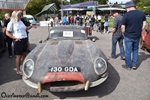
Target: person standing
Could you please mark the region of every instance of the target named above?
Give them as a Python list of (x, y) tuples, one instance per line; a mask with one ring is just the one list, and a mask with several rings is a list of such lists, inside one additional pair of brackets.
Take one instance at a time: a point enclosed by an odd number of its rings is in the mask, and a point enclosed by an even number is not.
[(26, 27), (22, 21), (21, 20), (21, 15), (20, 11), (13, 11), (11, 17), (10, 21), (7, 26), (6, 33), (6, 35), (13, 39), (14, 41), (14, 47), (16, 55), (16, 65), (17, 71), (16, 73), (20, 75), (22, 75), (22, 72), (20, 68), (21, 62), (21, 61), (23, 62), (26, 56), (28, 40), (27, 37), (27, 31), (25, 31), (30, 29), (30, 27)]
[(108, 20), (108, 15), (105, 15), (104, 18), (104, 33), (109, 33), (108, 28), (109, 23)]
[(118, 41), (119, 44), (121, 58), (121, 60), (125, 60), (125, 53), (123, 43), (123, 36), (121, 30), (121, 23), (122, 17), (117, 10), (114, 10), (111, 12), (113, 17), (116, 17), (114, 19), (112, 33), (112, 47), (111, 56), (110, 57), (115, 59), (116, 57), (116, 45)]
[(97, 18), (99, 23), (101, 23), (101, 15), (98, 15)]
[(5, 17), (4, 22), (4, 33), (6, 37), (7, 46), (8, 50), (9, 57), (11, 58), (12, 56), (12, 47), (13, 39), (7, 36), (6, 34), (6, 30), (7, 26), (10, 21), (10, 17), (8, 13), (7, 13), (3, 16)]
[[(21, 14), (21, 20), (24, 24), (26, 27), (30, 27), (31, 30), (32, 26), (28, 19), (27, 18), (23, 16), (23, 13), (20, 9), (19, 11)], [(27, 29), (28, 42), (28, 46), (27, 51), (30, 52), (30, 48), (29, 35), (29, 31)]]
[(54, 20), (51, 16), (49, 21), (52, 28), (54, 25)]
[(96, 20), (94, 14), (93, 17), (91, 19), (91, 25), (92, 31)]
[(63, 18), (63, 25), (67, 25), (67, 19), (65, 15)]
[[(145, 15), (142, 11), (136, 10), (134, 3), (131, 1), (128, 2), (126, 2), (125, 7), (127, 11), (123, 17), (122, 22), (122, 27), (121, 25), (122, 32), (124, 36), (125, 48), (125, 64), (122, 65), (122, 67), (128, 70), (131, 70), (131, 68), (135, 70), (136, 68), (137, 70), (138, 62), (138, 54), (139, 46), (139, 42), (141, 35), (142, 29), (143, 31), (146, 25), (146, 19)], [(131, 55), (132, 53), (132, 57), (131, 59)]]
[(57, 15), (54, 20), (54, 22), (56, 26), (59, 25), (59, 19)]

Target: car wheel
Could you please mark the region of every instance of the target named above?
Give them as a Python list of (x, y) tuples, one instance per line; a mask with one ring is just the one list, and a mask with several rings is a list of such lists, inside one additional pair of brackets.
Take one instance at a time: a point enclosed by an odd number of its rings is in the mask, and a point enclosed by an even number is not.
[(141, 37), (140, 40), (140, 48), (144, 50), (145, 50), (145, 43), (142, 39)]

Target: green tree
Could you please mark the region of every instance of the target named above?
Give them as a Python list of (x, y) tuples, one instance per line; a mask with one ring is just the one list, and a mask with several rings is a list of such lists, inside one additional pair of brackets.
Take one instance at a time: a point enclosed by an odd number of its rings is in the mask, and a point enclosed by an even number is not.
[(138, 0), (140, 1), (136, 3), (136, 5), (137, 9), (142, 11), (146, 14), (150, 14), (150, 0), (145, 1), (141, 0)]
[(150, 6), (150, 0), (144, 0), (144, 6)]
[(135, 5), (141, 0), (133, 0), (133, 1)]
[(107, 4), (107, 1), (109, 0), (97, 0), (99, 4)]
[(150, 16), (150, 6), (149, 6), (144, 10), (145, 12), (145, 14), (149, 14)]

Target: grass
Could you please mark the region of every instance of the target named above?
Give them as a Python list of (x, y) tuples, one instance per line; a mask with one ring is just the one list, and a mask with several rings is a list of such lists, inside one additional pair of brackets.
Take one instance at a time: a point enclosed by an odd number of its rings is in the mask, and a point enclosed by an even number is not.
[(149, 24), (150, 22), (150, 17), (146, 17), (146, 19), (148, 22)]
[[(113, 24), (114, 18), (110, 17), (109, 20), (109, 27), (113, 27)], [(147, 22), (150, 23), (150, 17), (146, 17)]]

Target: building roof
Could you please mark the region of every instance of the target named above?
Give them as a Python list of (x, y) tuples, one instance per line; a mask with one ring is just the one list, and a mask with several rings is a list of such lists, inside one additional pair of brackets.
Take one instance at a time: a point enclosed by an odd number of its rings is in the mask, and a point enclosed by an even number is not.
[(41, 12), (37, 13), (36, 16), (37, 16), (44, 12), (45, 11), (50, 10), (54, 12), (57, 11), (57, 8), (55, 3), (51, 3), (53, 4), (49, 4), (45, 6), (44, 7)]
[(29, 2), (31, 0), (0, 0), (0, 10), (7, 11), (20, 10), (24, 10)]

